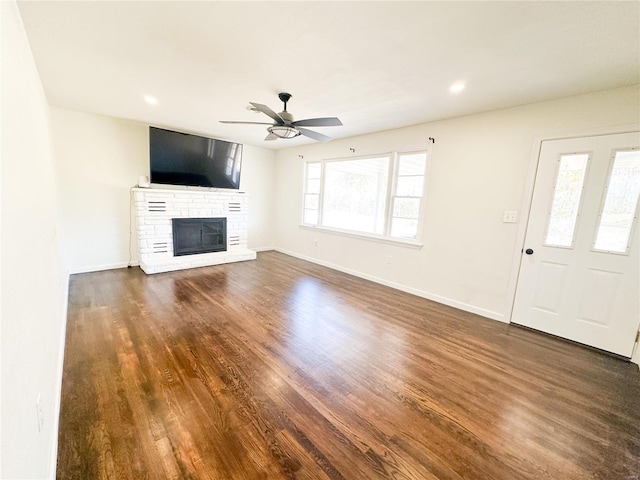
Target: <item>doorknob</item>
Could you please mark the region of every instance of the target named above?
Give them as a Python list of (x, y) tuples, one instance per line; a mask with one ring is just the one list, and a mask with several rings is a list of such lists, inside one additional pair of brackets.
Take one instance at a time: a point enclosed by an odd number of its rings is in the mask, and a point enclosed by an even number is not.
[(535, 252), (530, 248), (529, 248), (525, 250), (525, 252), (527, 255), (531, 255)]

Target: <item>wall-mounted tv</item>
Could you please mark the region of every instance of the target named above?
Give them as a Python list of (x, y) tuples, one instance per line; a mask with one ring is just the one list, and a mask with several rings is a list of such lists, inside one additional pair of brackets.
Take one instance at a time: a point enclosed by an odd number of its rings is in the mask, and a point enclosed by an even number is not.
[(211, 187), (218, 188), (239, 189), (242, 157), (242, 144), (213, 139), (154, 127), (149, 127), (150, 153), (150, 183), (169, 185)]

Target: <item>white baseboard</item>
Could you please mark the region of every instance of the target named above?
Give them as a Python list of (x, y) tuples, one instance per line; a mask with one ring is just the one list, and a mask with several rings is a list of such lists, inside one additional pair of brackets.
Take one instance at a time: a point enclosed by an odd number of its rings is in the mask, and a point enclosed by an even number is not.
[[(97, 265), (82, 267), (73, 268), (70, 270), (70, 274), (75, 274), (88, 273), (107, 270), (117, 269), (121, 268), (125, 268), (129, 266), (139, 266), (139, 261), (132, 261), (131, 263), (123, 262), (108, 264)], [(252, 248), (250, 249), (256, 252), (269, 251), (275, 250), (275, 247), (269, 246), (262, 247)]]
[[(134, 261), (130, 263), (124, 262), (83, 267), (73, 268), (70, 270), (70, 274), (75, 274), (88, 273), (100, 271), (110, 270), (114, 269), (125, 268), (129, 266), (136, 267), (140, 265), (138, 261)], [(259, 247), (250, 249), (256, 252), (272, 251), (277, 249), (274, 247)]]
[(137, 266), (140, 264), (137, 262), (128, 263), (126, 262), (121, 262), (117, 263), (98, 265), (83, 267), (73, 268), (70, 270), (70, 274), (74, 274), (87, 273), (108, 270), (123, 268), (127, 268), (129, 266)]
[(253, 250), (257, 252), (270, 251), (276, 250), (275, 247), (257, 247), (259, 248), (249, 247)]
[(377, 283), (439, 303), (482, 316), (487, 318), (505, 323), (509, 323), (503, 314), (485, 309), (469, 304), (428, 292), (410, 287), (361, 272), (343, 267), (338, 265), (302, 255), (280, 248), (274, 248), (278, 252), (320, 265)]

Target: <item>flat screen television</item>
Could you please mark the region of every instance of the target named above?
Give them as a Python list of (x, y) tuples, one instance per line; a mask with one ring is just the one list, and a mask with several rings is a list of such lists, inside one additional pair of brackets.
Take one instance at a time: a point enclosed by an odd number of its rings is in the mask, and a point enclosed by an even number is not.
[(150, 183), (169, 185), (192, 186), (234, 189), (239, 189), (242, 157), (242, 144), (235, 143), (153, 127), (149, 127), (150, 153)]

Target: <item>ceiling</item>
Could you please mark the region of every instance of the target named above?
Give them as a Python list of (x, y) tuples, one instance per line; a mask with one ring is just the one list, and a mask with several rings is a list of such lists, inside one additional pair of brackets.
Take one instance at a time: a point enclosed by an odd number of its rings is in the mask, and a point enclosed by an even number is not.
[[(359, 1), (281, 2), (277, 1), (169, 2), (22, 1), (18, 4), (49, 103), (55, 106), (112, 116), (274, 149), (315, 142), (304, 137), (266, 142), (266, 125), (224, 125), (219, 120), (270, 121), (265, 115), (248, 110), (249, 101), (268, 105), (278, 113), (283, 108), (276, 94), (285, 90), (293, 95), (287, 110), (297, 118), (338, 116), (345, 126), (313, 128), (335, 139), (617, 87), (640, 83), (640, 2), (483, 2)], [(465, 82), (466, 88), (456, 95), (448, 90), (454, 82)], [(142, 99), (146, 94), (157, 98), (157, 105), (149, 105)]]

